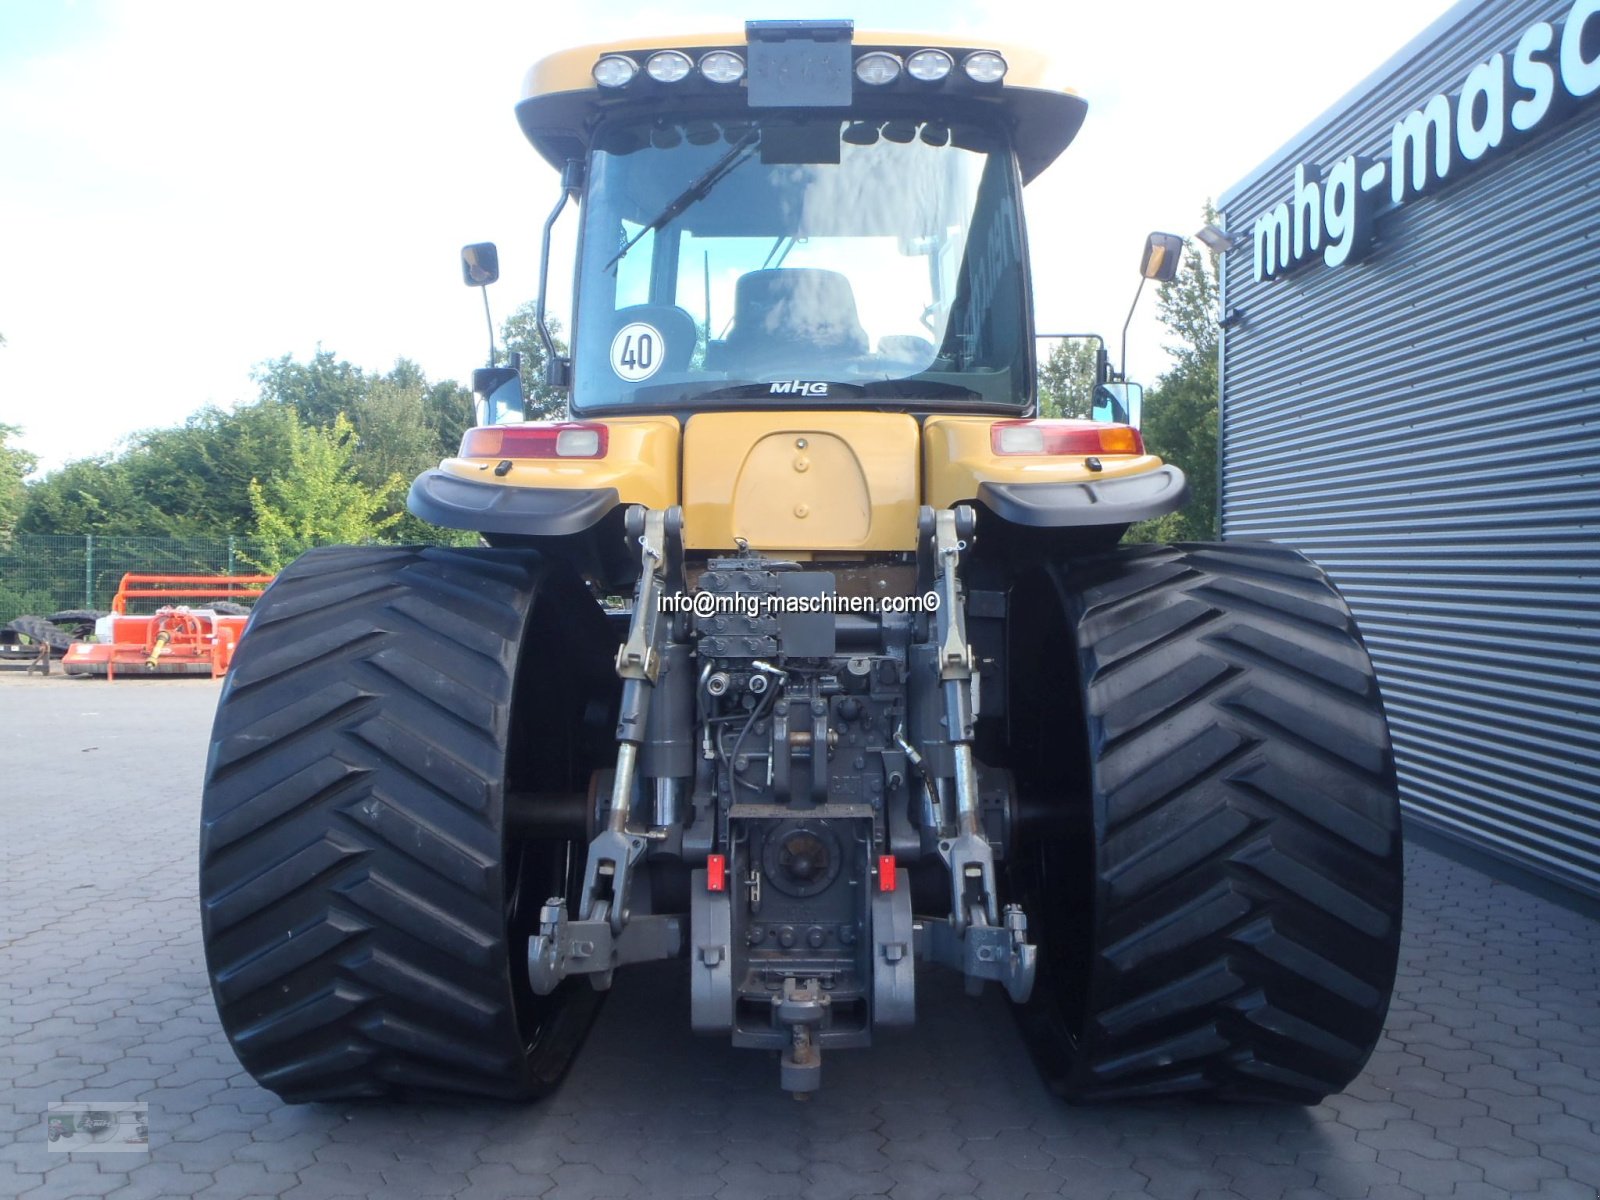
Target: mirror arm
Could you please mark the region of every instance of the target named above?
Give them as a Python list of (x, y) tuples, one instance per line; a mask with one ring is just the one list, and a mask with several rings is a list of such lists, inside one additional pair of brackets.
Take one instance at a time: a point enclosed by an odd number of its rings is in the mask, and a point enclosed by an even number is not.
[(570, 199), (579, 191), (582, 180), (582, 164), (577, 160), (568, 160), (562, 171), (561, 192), (557, 202), (544, 223), (541, 246), (541, 255), (535, 316), (536, 327), (544, 350), (546, 382), (551, 387), (570, 387), (563, 364), (558, 357), (546, 320), (546, 302), (549, 262), (553, 227)]
[(1119, 381), (1126, 382), (1127, 378), (1126, 358), (1127, 354), (1127, 337), (1132, 318), (1136, 309), (1146, 281), (1145, 277), (1141, 275), (1140, 281), (1123, 327), (1121, 337), (1121, 356), (1119, 376)]
[(489, 355), (487, 364), (491, 369), (497, 365), (497, 353), (494, 327), (491, 314), (487, 288), (487, 284), (479, 286), (482, 293), (485, 315), (489, 338)]

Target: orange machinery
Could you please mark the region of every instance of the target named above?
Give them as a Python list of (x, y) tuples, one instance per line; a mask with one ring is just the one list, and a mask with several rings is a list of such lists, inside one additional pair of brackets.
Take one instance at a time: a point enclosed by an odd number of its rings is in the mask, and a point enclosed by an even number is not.
[[(112, 603), (112, 613), (97, 624), (96, 642), (73, 642), (61, 664), (68, 674), (103, 675), (110, 681), (120, 674), (143, 675), (208, 675), (214, 679), (226, 673), (249, 616), (237, 601), (255, 599), (276, 576), (153, 575), (125, 573)], [(195, 604), (164, 604), (151, 613), (128, 614), (128, 602), (155, 599), (166, 601), (178, 598), (212, 602)], [(218, 612), (216, 605), (228, 605), (228, 611)]]

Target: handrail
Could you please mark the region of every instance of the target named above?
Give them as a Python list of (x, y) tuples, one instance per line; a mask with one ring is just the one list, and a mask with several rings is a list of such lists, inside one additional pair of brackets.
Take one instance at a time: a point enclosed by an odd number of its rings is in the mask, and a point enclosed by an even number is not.
[[(165, 575), (125, 573), (112, 603), (112, 612), (118, 615), (125, 615), (128, 599), (167, 598), (253, 599), (260, 595), (265, 586), (273, 582), (275, 575), (243, 575), (221, 576), (195, 575)], [(186, 586), (148, 587), (136, 585), (164, 585), (184, 585)]]

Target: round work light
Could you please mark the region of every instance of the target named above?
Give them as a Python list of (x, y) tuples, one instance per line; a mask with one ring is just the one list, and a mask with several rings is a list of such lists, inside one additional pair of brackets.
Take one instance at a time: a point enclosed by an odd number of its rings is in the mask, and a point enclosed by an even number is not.
[(913, 54), (906, 60), (906, 71), (913, 78), (923, 82), (935, 82), (947, 77), (954, 65), (952, 57), (944, 51), (936, 49), (924, 49)]
[(990, 51), (978, 51), (966, 56), (962, 65), (965, 72), (974, 82), (986, 84), (1000, 82), (1007, 72), (1007, 63), (1000, 54)]
[(687, 55), (677, 51), (664, 51), (653, 54), (646, 62), (646, 73), (653, 79), (661, 83), (675, 83), (687, 77), (693, 69), (693, 64)]
[(638, 65), (632, 59), (622, 55), (606, 55), (599, 59), (592, 70), (593, 78), (600, 87), (615, 88), (624, 86), (633, 80), (638, 72)]
[(699, 69), (704, 78), (711, 82), (719, 84), (736, 84), (745, 74), (745, 62), (739, 55), (729, 51), (711, 51), (703, 56), (699, 63)]
[(874, 86), (880, 86), (893, 82), (901, 73), (901, 61), (894, 55), (883, 52), (873, 52), (863, 55), (855, 64), (855, 74), (862, 82)]

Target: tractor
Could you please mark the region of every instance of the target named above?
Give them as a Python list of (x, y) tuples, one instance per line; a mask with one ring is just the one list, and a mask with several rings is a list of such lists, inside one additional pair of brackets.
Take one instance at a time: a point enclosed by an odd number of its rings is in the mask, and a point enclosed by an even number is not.
[[(1040, 419), (1022, 190), (1069, 146), (1087, 109), (1029, 49), (857, 30), (847, 21), (757, 21), (738, 34), (654, 39), (560, 51), (533, 66), (516, 111), (524, 135), (560, 176), (538, 288), (546, 386), (567, 392), (570, 420), (530, 420), (518, 362), (489, 364), (474, 374), (476, 420), (456, 455), (414, 481), (409, 511), (480, 545), (316, 548), (285, 569), (255, 606), (219, 700), (203, 791), (200, 886), (206, 959), (221, 1020), (242, 1065), (288, 1102), (383, 1096), (539, 1098), (569, 1066), (618, 970), (669, 959), (695, 1032), (772, 1053), (782, 1087), (802, 1096), (819, 1088), (824, 1056), (916, 1022), (918, 982), (937, 969), (1004, 992), (1047, 1084), (1069, 1102), (1183, 1096), (1312, 1104), (1357, 1076), (1381, 1032), (1395, 976), (1401, 909), (1401, 843), (1394, 761), (1376, 677), (1350, 611), (1321, 568), (1273, 543), (1120, 545), (1129, 526), (1183, 504), (1184, 473), (1144, 450), (1137, 389), (1100, 344), (1092, 419)], [(548, 335), (549, 239), (571, 201), (579, 212), (570, 355)], [(1171, 279), (1182, 240), (1158, 234), (1147, 244), (1140, 279)], [(485, 287), (499, 275), (493, 244), (465, 248), (466, 282)]]

